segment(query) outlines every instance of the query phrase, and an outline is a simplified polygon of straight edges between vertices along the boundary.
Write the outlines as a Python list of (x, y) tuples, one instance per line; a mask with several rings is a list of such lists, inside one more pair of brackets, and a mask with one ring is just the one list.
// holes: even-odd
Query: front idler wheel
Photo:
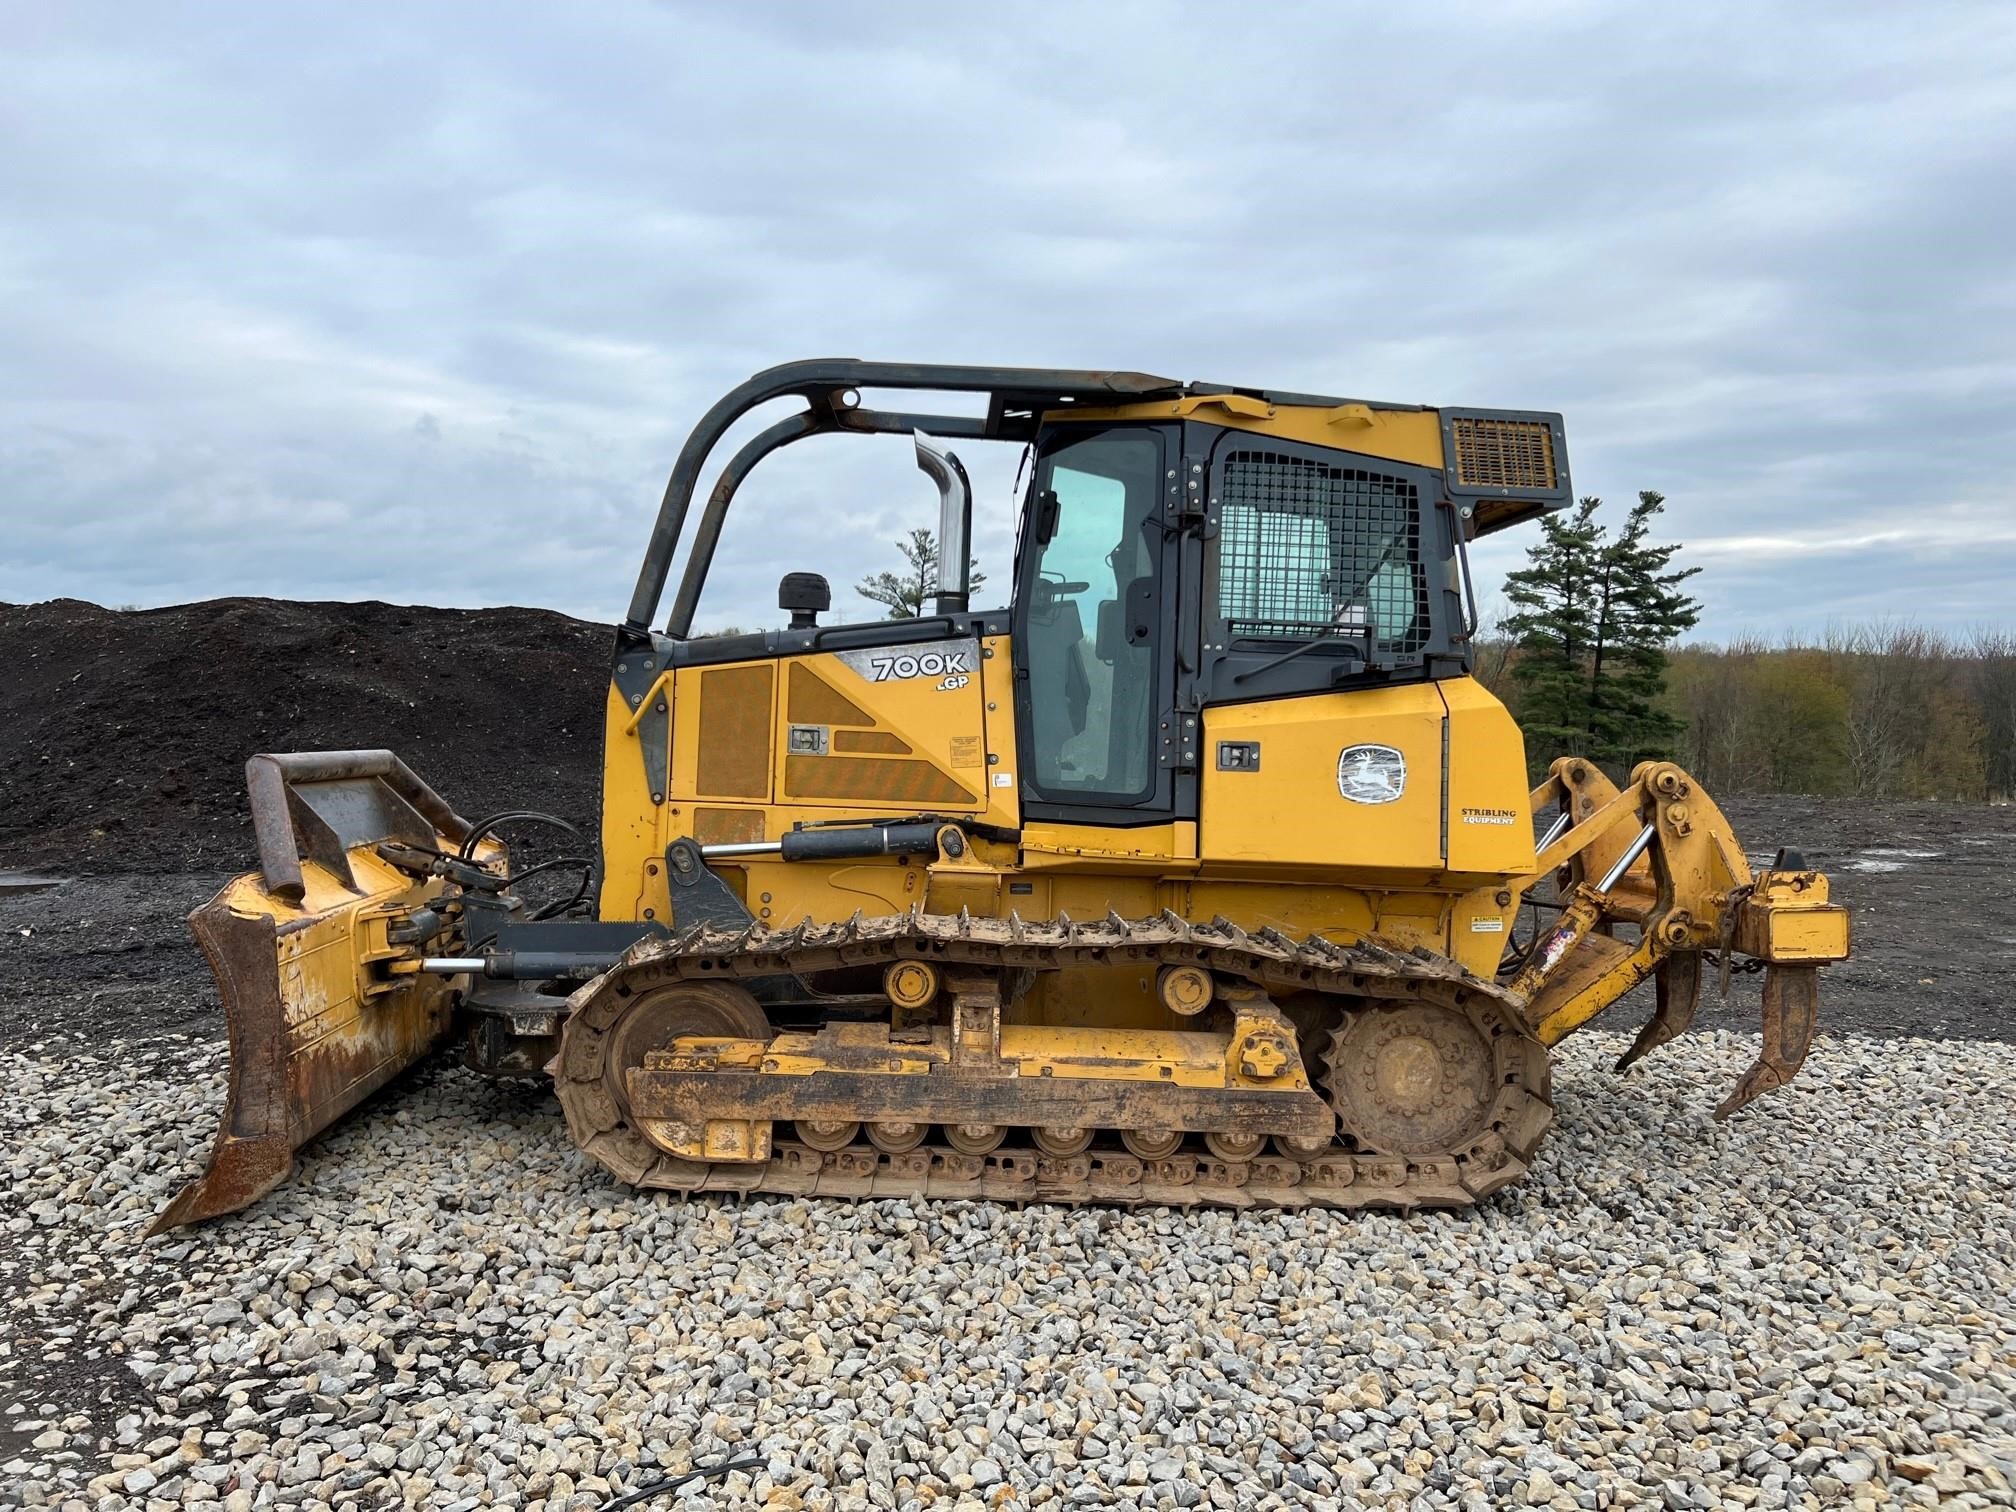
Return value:
[(628, 1071), (644, 1065), (647, 1055), (687, 1036), (768, 1041), (772, 1032), (761, 1006), (743, 986), (727, 981), (677, 982), (625, 995), (606, 982), (565, 1021), (554, 1086), (577, 1144), (625, 1181), (641, 1186), (688, 1189), (706, 1165), (665, 1154), (642, 1133), (629, 1105)]

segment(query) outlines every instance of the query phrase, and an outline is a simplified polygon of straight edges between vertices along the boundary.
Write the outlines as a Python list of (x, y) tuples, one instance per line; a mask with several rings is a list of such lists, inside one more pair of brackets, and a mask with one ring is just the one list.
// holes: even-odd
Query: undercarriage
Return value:
[[(1551, 1118), (1547, 1056), (1500, 990), (1445, 961), (1247, 932), (1224, 920), (1194, 926), (1177, 917), (1041, 923), (916, 914), (779, 931), (702, 928), (635, 948), (620, 965), (575, 995), (552, 1073), (573, 1139), (624, 1182), (663, 1189), (934, 1196), (981, 1195), (1064, 1201), (1264, 1203), (1402, 1207), (1464, 1205), (1520, 1177)], [(1037, 973), (1118, 965), (1156, 973), (1166, 1001), (1193, 992), (1195, 1031), (1016, 1025), (1015, 998)], [(773, 1034), (749, 984), (865, 966), (878, 969), (916, 1014)]]

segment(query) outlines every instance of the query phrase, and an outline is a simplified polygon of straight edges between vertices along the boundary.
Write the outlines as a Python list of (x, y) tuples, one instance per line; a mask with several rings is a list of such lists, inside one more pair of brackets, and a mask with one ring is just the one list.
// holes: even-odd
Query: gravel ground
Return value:
[(2009, 975), (2016, 963), (2016, 810), (1767, 798), (1727, 805), (1746, 843), (1803, 843), (1855, 913), (1856, 957), (1823, 978), (1823, 1035), (1800, 1081), (1722, 1129), (1705, 1117), (1755, 1047), (1755, 981), (1705, 996), (1696, 1032), (1625, 1081), (1607, 1068), (1650, 1003), (1633, 1000), (1561, 1052), (1558, 1122), (1533, 1178), (1478, 1212), (1413, 1218), (1115, 1211), (637, 1198), (572, 1153), (548, 1093), (483, 1083), (443, 1059), (317, 1142), (294, 1183), (248, 1213), (166, 1241), (139, 1241), (145, 1220), (204, 1159), (221, 1097), (221, 1017), (181, 916), (223, 880), (214, 870), (78, 878), (53, 892), (0, 899), (0, 1066), (6, 1179), (0, 1192), (0, 1505), (594, 1506), (653, 1476), (749, 1453), (765, 1463), (679, 1505), (994, 1507), (1058, 1500), (1084, 1505), (1652, 1505), (2015, 1504), (2016, 1256)]
[(1395, 1217), (643, 1197), (615, 1187), (570, 1148), (546, 1092), (488, 1084), (438, 1061), (317, 1143), (294, 1183), (242, 1216), (143, 1245), (140, 1226), (202, 1159), (221, 1094), (221, 1048), (205, 1035), (19, 1041), (6, 1047), (5, 1368), (10, 1399), (0, 1458), (11, 1500), (79, 1506), (591, 1506), (656, 1475), (749, 1453), (763, 1462), (676, 1504), (779, 1507), (1236, 1506), (2009, 1505), (2016, 1464), (2015, 1050), (2003, 1044), (1823, 1037), (1800, 1081), (1722, 1129), (1706, 1113), (1754, 1050), (1754, 1035), (1694, 1034), (1625, 1080), (1607, 1069), (1626, 1037), (1592, 1032), (1563, 1047), (1559, 1120), (1531, 1180), (1472, 1213)]

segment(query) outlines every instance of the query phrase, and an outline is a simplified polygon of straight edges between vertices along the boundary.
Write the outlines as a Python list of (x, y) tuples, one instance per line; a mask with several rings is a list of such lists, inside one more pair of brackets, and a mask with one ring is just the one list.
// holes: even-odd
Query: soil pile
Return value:
[(73, 600), (0, 607), (0, 866), (81, 872), (238, 869), (255, 865), (244, 791), (243, 761), (257, 751), (390, 747), (466, 816), (522, 805), (590, 823), (595, 818), (601, 718), (613, 631), (551, 612), (516, 608), (465, 611), (366, 603), (310, 603), (234, 598), (142, 611), (116, 611)]

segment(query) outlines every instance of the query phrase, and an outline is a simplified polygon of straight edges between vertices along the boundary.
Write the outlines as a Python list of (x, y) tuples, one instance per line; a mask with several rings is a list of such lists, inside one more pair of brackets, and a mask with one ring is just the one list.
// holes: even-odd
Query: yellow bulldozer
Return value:
[[(247, 770), (259, 864), (191, 917), (219, 984), (231, 1048), (227, 1110), (208, 1167), (159, 1217), (157, 1230), (242, 1208), (286, 1178), (300, 1146), (452, 1035), (480, 1073), (551, 1077), (573, 1141), (623, 1183), (677, 1191), (1406, 1208), (1468, 1204), (1519, 1178), (1552, 1118), (1549, 1048), (1650, 977), (1657, 1005), (1625, 1064), (1687, 1028), (1708, 959), (1762, 967), (1763, 1050), (1718, 1112), (1724, 1115), (1792, 1077), (1812, 1039), (1819, 965), (1848, 955), (1848, 922), (1822, 876), (1789, 850), (1756, 874), (1711, 796), (1670, 762), (1642, 761), (1620, 786), (1589, 760), (1560, 758), (1530, 792), (1521, 731), (1468, 670), (1477, 621), (1467, 544), (1570, 502), (1564, 427), (1553, 413), (1397, 405), (1107, 372), (807, 360), (761, 372), (708, 410), (677, 458), (611, 660), (598, 837), (523, 811), (468, 820), (386, 750), (254, 755)], [(725, 519), (750, 469), (785, 445), (831, 433), (908, 437), (938, 494), (936, 599), (915, 617), (822, 625), (831, 591), (815, 572), (783, 577), (777, 629), (703, 638), (691, 629)], [(950, 442), (1026, 447), (1027, 473), (1008, 608), (969, 607), (970, 482)], [(704, 465), (734, 424), (760, 405), (803, 402), (734, 451), (695, 510)], [(514, 866), (507, 831), (556, 825), (570, 854)], [(964, 395), (965, 413), (911, 413), (914, 395)], [(663, 631), (652, 628), (683, 541), (683, 569)], [(536, 907), (528, 879), (579, 879)]]

